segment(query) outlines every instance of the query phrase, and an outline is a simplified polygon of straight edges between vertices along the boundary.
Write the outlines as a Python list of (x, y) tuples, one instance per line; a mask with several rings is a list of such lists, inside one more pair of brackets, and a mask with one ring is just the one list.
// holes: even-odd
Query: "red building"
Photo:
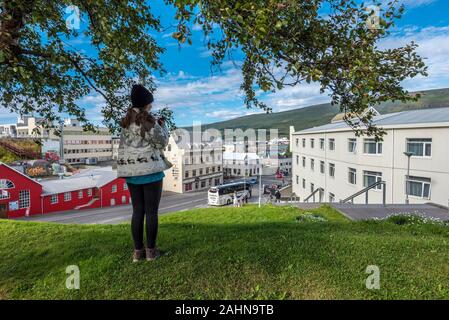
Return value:
[(64, 179), (46, 180), (38, 182), (5, 164), (0, 163), (0, 217), (6, 217), (10, 218), (54, 212), (60, 212), (70, 210), (77, 210), (106, 207), (130, 203), (130, 195), (125, 180), (117, 177), (115, 172), (109, 168), (90, 170), (85, 171)]
[(2, 163), (0, 163), (0, 218), (11, 218), (40, 213), (42, 213), (42, 207), (41, 196), (43, 188), (42, 185), (29, 177)]

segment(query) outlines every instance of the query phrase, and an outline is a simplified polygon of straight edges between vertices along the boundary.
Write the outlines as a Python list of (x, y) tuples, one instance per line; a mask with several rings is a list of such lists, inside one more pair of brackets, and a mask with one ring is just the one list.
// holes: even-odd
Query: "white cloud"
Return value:
[(419, 55), (424, 58), (424, 61), (428, 67), (429, 77), (418, 77), (404, 81), (404, 86), (410, 90), (418, 90), (449, 87), (449, 25), (442, 27), (413, 28), (415, 32), (410, 32), (411, 28), (407, 27), (400, 30), (390, 37), (380, 43), (380, 48), (393, 48), (402, 46), (413, 41), (419, 45), (417, 51)]
[(409, 7), (417, 7), (430, 4), (431, 3), (436, 2), (436, 0), (403, 0), (399, 1), (400, 4), (404, 4), (406, 8)]
[(219, 118), (219, 120), (226, 120), (238, 117), (240, 117), (253, 114), (262, 113), (261, 109), (257, 111), (255, 110), (251, 110), (245, 111), (243, 105), (239, 105), (238, 108), (234, 109), (221, 109), (206, 113), (206, 117), (213, 118)]

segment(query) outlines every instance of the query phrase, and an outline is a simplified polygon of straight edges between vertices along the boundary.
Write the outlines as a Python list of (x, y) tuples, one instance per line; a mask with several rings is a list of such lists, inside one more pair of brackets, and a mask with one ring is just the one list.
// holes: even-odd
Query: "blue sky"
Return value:
[[(230, 119), (261, 111), (245, 109), (243, 102), (243, 95), (239, 88), (241, 82), (240, 57), (236, 54), (233, 61), (226, 61), (220, 70), (215, 70), (211, 74), (210, 55), (204, 43), (204, 35), (200, 29), (193, 25), (193, 44), (179, 47), (171, 35), (174, 29), (169, 29), (164, 33), (154, 35), (159, 43), (167, 51), (160, 57), (168, 74), (163, 77), (156, 75), (157, 90), (155, 94), (155, 109), (166, 105), (172, 109), (178, 126), (191, 125), (193, 121), (208, 123)], [(389, 38), (379, 44), (384, 48), (400, 46), (413, 40), (420, 45), (418, 52), (424, 57), (429, 68), (429, 77), (404, 81), (404, 86), (410, 90), (419, 90), (449, 87), (449, 2), (445, 0), (402, 0), (406, 6), (406, 12)], [(263, 100), (271, 106), (275, 112), (298, 108), (330, 101), (326, 94), (320, 95), (318, 85), (313, 83), (285, 89), (277, 93), (264, 95)], [(91, 94), (78, 101), (86, 109), (90, 119), (100, 124), (102, 118), (100, 112), (101, 106), (104, 102), (99, 95)], [(174, 10), (164, 5), (162, 0), (154, 0), (154, 8), (164, 27), (168, 27), (173, 24)], [(88, 43), (82, 36), (78, 39), (73, 39), (72, 44), (81, 50), (90, 51)], [(5, 110), (0, 110), (0, 123), (8, 123), (15, 122), (15, 117)]]

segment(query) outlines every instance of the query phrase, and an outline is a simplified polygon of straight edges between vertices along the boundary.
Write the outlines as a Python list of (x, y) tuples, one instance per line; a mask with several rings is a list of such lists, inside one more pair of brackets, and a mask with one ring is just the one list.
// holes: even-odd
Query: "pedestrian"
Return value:
[(275, 193), (275, 198), (277, 203), (280, 203), (281, 195), (280, 191), (278, 190), (276, 190)]
[(233, 198), (233, 203), (234, 207), (239, 207), (239, 202), (238, 198), (237, 193), (238, 192), (234, 191)]
[[(133, 211), (131, 222), (131, 230), (134, 246), (133, 263), (145, 259), (149, 262), (156, 259), (162, 254), (156, 245), (158, 229), (158, 212), (164, 175), (163, 171), (169, 169), (172, 165), (165, 157), (163, 151), (168, 144), (169, 134), (163, 118), (156, 119), (150, 112), (154, 99), (152, 94), (143, 85), (133, 85), (131, 92), (131, 101), (132, 105), (127, 111), (126, 115), (121, 121), (121, 133), (117, 163), (118, 177), (125, 178), (131, 197)], [(146, 219), (146, 247), (144, 247), (144, 227)]]

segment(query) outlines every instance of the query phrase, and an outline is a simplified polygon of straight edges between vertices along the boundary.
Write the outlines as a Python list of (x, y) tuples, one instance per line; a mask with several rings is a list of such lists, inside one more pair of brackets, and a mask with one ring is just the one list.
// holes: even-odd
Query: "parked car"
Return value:
[(247, 183), (254, 185), (258, 183), (258, 179), (257, 177), (253, 177), (249, 179), (248, 178)]

